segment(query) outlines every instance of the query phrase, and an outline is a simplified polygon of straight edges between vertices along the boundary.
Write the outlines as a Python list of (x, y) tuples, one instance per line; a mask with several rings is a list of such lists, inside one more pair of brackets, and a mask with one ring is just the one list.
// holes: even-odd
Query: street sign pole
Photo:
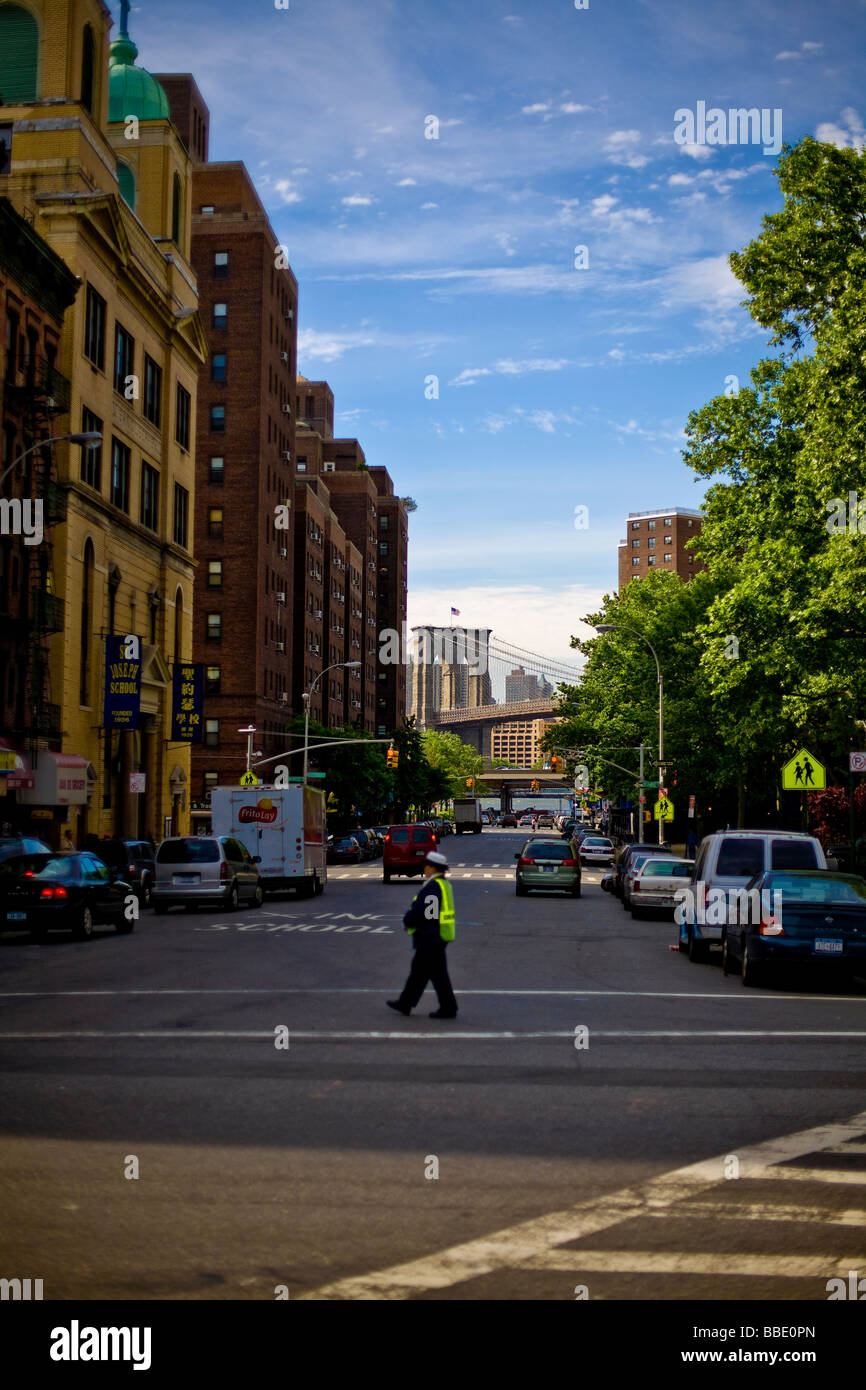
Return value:
[(643, 816), (644, 804), (640, 799), (643, 792), (644, 770), (644, 745), (642, 741), (639, 748), (639, 788), (638, 811), (638, 843), (644, 843), (644, 820)]

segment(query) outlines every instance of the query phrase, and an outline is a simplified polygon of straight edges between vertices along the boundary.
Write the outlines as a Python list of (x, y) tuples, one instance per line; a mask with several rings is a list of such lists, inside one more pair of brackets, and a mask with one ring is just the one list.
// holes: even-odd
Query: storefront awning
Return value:
[(46, 806), (71, 805), (85, 805), (87, 798), (89, 764), (86, 759), (75, 753), (60, 753), (43, 749), (34, 755), (32, 786), (21, 792), (18, 799), (21, 804)]
[(7, 755), (0, 758), (0, 796), (6, 791), (18, 790), (24, 788), (32, 788), (34, 784), (33, 772), (28, 759), (25, 755), (15, 750), (4, 740), (0, 738), (0, 754)]

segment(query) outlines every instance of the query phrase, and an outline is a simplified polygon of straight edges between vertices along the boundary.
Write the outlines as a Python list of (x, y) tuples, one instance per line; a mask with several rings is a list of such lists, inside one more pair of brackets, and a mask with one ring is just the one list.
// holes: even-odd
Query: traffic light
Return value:
[(539, 789), (539, 784), (537, 780), (533, 780), (531, 783), (531, 791), (536, 793)]
[(562, 760), (557, 754), (551, 757), (550, 764), (552, 772), (560, 772)]
[(392, 747), (387, 750), (387, 768), (397, 768), (399, 760), (399, 751)]
[(470, 777), (466, 779), (466, 785), (467, 789), (472, 789), (474, 785), (474, 779)]

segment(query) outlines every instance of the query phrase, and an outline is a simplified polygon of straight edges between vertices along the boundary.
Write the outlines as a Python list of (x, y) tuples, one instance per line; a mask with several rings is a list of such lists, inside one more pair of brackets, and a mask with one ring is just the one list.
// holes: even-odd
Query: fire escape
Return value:
[[(67, 490), (58, 482), (53, 444), (30, 454), (10, 478), (14, 496), (42, 503), (42, 540), (26, 546), (22, 535), (19, 552), (22, 568), (21, 600), (16, 621), (18, 629), (18, 650), (24, 664), (24, 680), (20, 683), (16, 710), (18, 729), (32, 753), (45, 744), (61, 749), (61, 704), (52, 702), (48, 638), (65, 629), (65, 602), (56, 593), (53, 559), (53, 527), (67, 520)], [(4, 414), (8, 423), (16, 423), (25, 449), (58, 433), (57, 420), (69, 412), (70, 384), (47, 357), (38, 354), (33, 337), (26, 349), (7, 362)], [(35, 506), (30, 513), (31, 526), (36, 519)]]

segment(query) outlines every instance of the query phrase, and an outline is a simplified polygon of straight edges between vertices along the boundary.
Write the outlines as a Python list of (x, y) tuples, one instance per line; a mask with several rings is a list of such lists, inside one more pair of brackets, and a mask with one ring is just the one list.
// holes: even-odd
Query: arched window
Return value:
[(135, 209), (136, 194), (134, 174), (128, 164), (119, 160), (117, 164), (117, 175), (120, 194), (131, 209)]
[(0, 4), (0, 100), (5, 106), (37, 100), (38, 38), (38, 27), (35, 19), (29, 11), (16, 4)]
[(94, 41), (91, 27), (88, 23), (83, 29), (81, 76), (81, 87), (80, 102), (90, 114), (94, 116)]
[(83, 561), (83, 574), (81, 606), (80, 653), (80, 704), (87, 705), (89, 696), (91, 680), (91, 667), (90, 654), (91, 632), (95, 617), (93, 604), (94, 598), (94, 550), (92, 542), (88, 540), (85, 545)]
[(174, 659), (175, 663), (179, 663), (182, 659), (183, 592), (179, 586), (175, 596), (174, 637)]
[(182, 196), (180, 178), (176, 172), (173, 179), (172, 216), (172, 240), (180, 248), (181, 240)]

